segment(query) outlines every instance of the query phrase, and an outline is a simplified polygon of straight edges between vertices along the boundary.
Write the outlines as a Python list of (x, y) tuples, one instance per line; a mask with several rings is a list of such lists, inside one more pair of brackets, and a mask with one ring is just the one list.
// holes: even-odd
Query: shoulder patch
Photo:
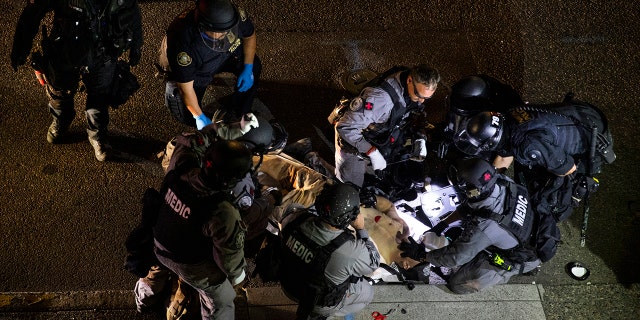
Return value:
[(373, 110), (374, 106), (373, 102), (369, 101), (365, 101), (364, 104), (364, 109), (367, 110)]
[(192, 58), (185, 52), (180, 52), (177, 57), (177, 61), (179, 65), (184, 67), (190, 65), (192, 61)]
[(236, 249), (240, 249), (244, 247), (245, 237), (245, 233), (246, 227), (243, 231), (237, 232), (235, 240), (233, 245), (234, 245)]

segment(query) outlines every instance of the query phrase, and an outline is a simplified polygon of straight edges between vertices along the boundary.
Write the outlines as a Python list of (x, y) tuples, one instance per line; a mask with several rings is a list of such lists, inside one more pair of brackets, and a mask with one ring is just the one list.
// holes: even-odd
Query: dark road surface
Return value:
[[(581, 209), (561, 225), (563, 243), (556, 258), (544, 265), (534, 281), (549, 287), (550, 296), (555, 298), (553, 288), (565, 285), (591, 285), (628, 284), (640, 282), (640, 213), (628, 211), (628, 201), (640, 201), (640, 144), (640, 113), (638, 109), (640, 90), (640, 3), (633, 1), (457, 1), (398, 0), (393, 2), (373, 1), (276, 1), (238, 0), (257, 23), (258, 53), (265, 65), (257, 97), (288, 130), (290, 142), (310, 136), (316, 149), (332, 163), (332, 153), (316, 132), (332, 133), (325, 118), (344, 91), (338, 82), (343, 72), (365, 67), (380, 72), (392, 66), (426, 63), (439, 68), (444, 80), (428, 106), (435, 122), (443, 115), (447, 86), (462, 76), (484, 72), (511, 83), (531, 103), (559, 102), (569, 90), (578, 98), (600, 106), (608, 116), (615, 141), (616, 162), (605, 167), (600, 177), (601, 185), (591, 204), (587, 246), (580, 247)], [(72, 126), (69, 142), (59, 145), (49, 145), (44, 137), (50, 122), (44, 91), (39, 87), (30, 68), (23, 66), (15, 73), (8, 62), (15, 24), (25, 0), (4, 0), (0, 2), (1, 17), (0, 112), (0, 292), (38, 292), (130, 290), (136, 279), (121, 268), (125, 254), (124, 239), (138, 221), (140, 198), (147, 187), (158, 187), (163, 175), (157, 155), (172, 136), (189, 129), (177, 123), (163, 106), (164, 83), (154, 77), (157, 49), (166, 26), (190, 1), (141, 1), (145, 38), (142, 63), (133, 70), (143, 86), (128, 103), (111, 112), (112, 145), (121, 152), (117, 161), (98, 163), (86, 138), (83, 110), (84, 94), (79, 94), (76, 100), (77, 117)], [(577, 259), (592, 267), (590, 281), (579, 283), (565, 275), (564, 264)], [(569, 319), (575, 309), (555, 300), (545, 304), (545, 314)], [(224, 79), (208, 93), (207, 99), (230, 90)], [(584, 303), (573, 297), (566, 297), (566, 304)], [(637, 305), (628, 314), (640, 316)]]

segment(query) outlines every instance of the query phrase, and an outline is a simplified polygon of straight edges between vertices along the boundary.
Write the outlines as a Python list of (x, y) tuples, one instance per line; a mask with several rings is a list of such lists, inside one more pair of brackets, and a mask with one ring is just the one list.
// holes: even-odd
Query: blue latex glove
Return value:
[(198, 116), (194, 116), (194, 118), (196, 122), (196, 126), (198, 130), (200, 130), (206, 126), (212, 123), (212, 121), (203, 113), (202, 113)]
[(245, 64), (245, 66), (242, 72), (239, 76), (237, 85), (239, 89), (237, 90), (240, 92), (244, 92), (251, 88), (254, 82), (253, 69), (253, 64)]

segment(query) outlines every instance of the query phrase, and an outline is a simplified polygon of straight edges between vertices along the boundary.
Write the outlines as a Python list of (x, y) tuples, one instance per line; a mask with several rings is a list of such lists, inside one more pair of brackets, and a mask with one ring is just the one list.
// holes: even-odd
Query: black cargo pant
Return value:
[(108, 59), (90, 68), (86, 68), (50, 63), (45, 73), (47, 77), (46, 93), (49, 98), (49, 109), (53, 117), (57, 119), (63, 129), (67, 129), (75, 117), (74, 98), (79, 89), (80, 80), (84, 85), (84, 89), (87, 93), (85, 109), (89, 136), (97, 139), (106, 138), (108, 133), (109, 115), (108, 111), (110, 90), (114, 79), (116, 64), (114, 60)]

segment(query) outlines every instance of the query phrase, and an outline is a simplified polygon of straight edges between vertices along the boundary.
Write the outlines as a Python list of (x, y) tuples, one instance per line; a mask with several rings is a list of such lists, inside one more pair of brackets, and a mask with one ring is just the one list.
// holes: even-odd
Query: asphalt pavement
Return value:
[[(344, 92), (339, 80), (345, 72), (366, 67), (379, 73), (392, 66), (426, 63), (439, 68), (444, 81), (428, 105), (433, 122), (441, 119), (448, 87), (459, 77), (484, 72), (512, 84), (529, 103), (559, 102), (567, 92), (601, 107), (609, 118), (618, 158), (599, 175), (601, 185), (591, 202), (586, 246), (580, 246), (581, 207), (561, 227), (563, 241), (557, 255), (534, 276), (513, 278), (513, 283), (468, 296), (454, 296), (440, 285), (420, 285), (411, 291), (400, 285), (378, 285), (375, 302), (358, 315), (358, 319), (371, 319), (371, 312), (390, 313), (387, 319), (524, 319), (640, 319), (640, 214), (635, 206), (640, 202), (639, 129), (640, 3), (632, 1), (491, 1), (487, 2), (404, 0), (391, 1), (278, 1), (238, 0), (257, 23), (258, 49), (264, 67), (257, 98), (288, 129), (290, 141), (310, 136), (316, 150), (331, 162), (332, 154), (320, 134), (333, 141), (326, 116)], [(71, 137), (62, 145), (49, 145), (44, 137), (51, 120), (46, 107), (46, 97), (27, 66), (13, 72), (8, 61), (15, 24), (25, 1), (0, 1), (2, 72), (0, 76), (0, 286), (0, 319), (158, 319), (160, 315), (136, 315), (131, 291), (136, 279), (121, 268), (125, 255), (124, 240), (139, 218), (140, 198), (147, 187), (158, 187), (163, 175), (157, 155), (171, 137), (190, 129), (176, 122), (163, 105), (163, 81), (154, 77), (157, 49), (166, 26), (191, 0), (175, 1), (141, 1), (145, 36), (142, 64), (133, 69), (143, 86), (128, 103), (111, 112), (112, 143), (120, 153), (116, 161), (98, 163), (87, 140), (82, 110), (85, 95), (79, 94), (76, 100), (78, 115), (71, 128)], [(293, 319), (293, 303), (278, 299), (277, 287), (257, 286), (239, 294), (237, 319)], [(564, 265), (579, 260), (590, 268), (590, 278), (578, 282), (565, 274)], [(216, 97), (229, 91), (233, 80), (223, 76), (207, 93), (206, 100), (214, 107)]]

